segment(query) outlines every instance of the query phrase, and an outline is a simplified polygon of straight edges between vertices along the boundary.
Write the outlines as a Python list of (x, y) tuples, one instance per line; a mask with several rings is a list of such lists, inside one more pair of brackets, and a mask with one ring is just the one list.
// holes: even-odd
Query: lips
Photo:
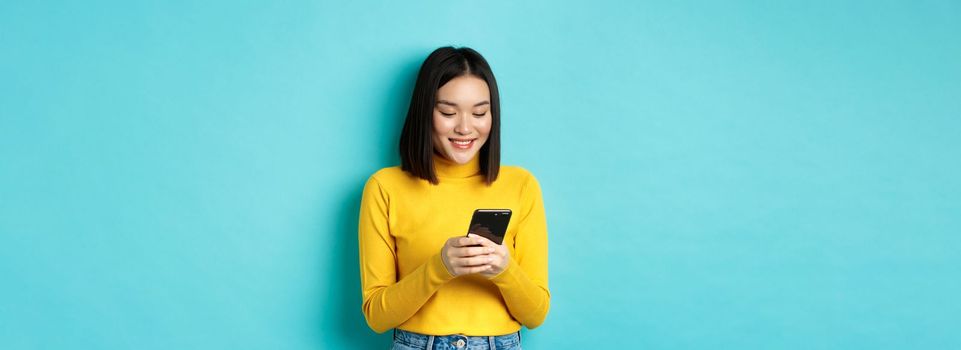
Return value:
[(476, 139), (459, 139), (449, 138), (449, 142), (450, 141), (452, 146), (456, 149), (470, 149), (473, 145), (475, 143)]

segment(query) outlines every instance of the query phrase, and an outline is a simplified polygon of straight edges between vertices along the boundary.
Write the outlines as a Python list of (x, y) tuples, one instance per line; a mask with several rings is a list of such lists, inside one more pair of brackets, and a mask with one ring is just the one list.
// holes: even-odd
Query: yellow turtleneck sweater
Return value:
[[(359, 240), (363, 311), (369, 326), (379, 334), (393, 328), (431, 335), (463, 334), (474, 336), (502, 335), (518, 331), (522, 324), (532, 330), (544, 321), (550, 305), (548, 282), (546, 222), (540, 187), (533, 175), (519, 167), (501, 166), (498, 178), (490, 187), (485, 184), (477, 155), (471, 162), (461, 165), (435, 155), (434, 165), (440, 184), (433, 185), (396, 167), (381, 169), (369, 178), (363, 192), (359, 224)], [(440, 251), (448, 238), (466, 235), (473, 211), (482, 208), (511, 209), (513, 213), (503, 243), (511, 253), (508, 268), (490, 279), (477, 274), (454, 277), (448, 272), (440, 257)]]

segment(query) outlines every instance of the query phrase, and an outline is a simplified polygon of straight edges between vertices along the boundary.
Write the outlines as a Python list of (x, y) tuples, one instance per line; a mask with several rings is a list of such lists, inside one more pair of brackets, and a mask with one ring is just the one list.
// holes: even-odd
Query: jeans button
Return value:
[(465, 344), (464, 340), (463, 339), (459, 339), (455, 342), (455, 346), (459, 348), (463, 347)]

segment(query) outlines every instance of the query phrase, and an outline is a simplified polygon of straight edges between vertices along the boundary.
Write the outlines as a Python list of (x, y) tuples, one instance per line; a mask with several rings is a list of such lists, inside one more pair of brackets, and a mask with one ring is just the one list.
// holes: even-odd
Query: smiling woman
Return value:
[[(486, 60), (473, 49), (445, 47), (436, 50), (424, 61), (418, 76), (400, 142), (402, 166), (381, 169), (368, 179), (362, 198), (359, 226), (360, 264), (364, 314), (369, 326), (378, 333), (395, 328), (393, 349), (429, 349), (454, 347), (460, 349), (520, 349), (520, 327), (535, 328), (543, 322), (550, 307), (547, 266), (547, 229), (540, 187), (533, 175), (520, 167), (500, 165), (500, 114), (496, 81)], [(516, 214), (507, 227), (502, 245), (480, 236), (464, 236), (473, 211), (484, 208), (509, 209)]]
[(449, 81), (437, 91), (438, 99), (433, 117), (433, 142), (435, 149), (441, 152), (443, 156), (458, 163), (466, 163), (473, 158), (479, 148), (487, 141), (491, 128), (489, 87), (485, 81), (472, 75), (463, 75)]
[[(446, 47), (435, 50), (424, 62), (419, 73), (400, 140), (400, 152), (403, 170), (434, 184), (438, 181), (433, 165), (433, 154), (440, 152), (448, 159), (455, 159), (462, 163), (478, 154), (481, 169), (489, 185), (497, 179), (500, 166), (500, 120), (499, 97), (496, 81), (487, 61), (477, 52), (468, 48), (457, 49)], [(467, 152), (448, 152), (460, 141), (460, 147), (467, 146)], [(471, 115), (480, 118), (477, 122), (469, 121)]]

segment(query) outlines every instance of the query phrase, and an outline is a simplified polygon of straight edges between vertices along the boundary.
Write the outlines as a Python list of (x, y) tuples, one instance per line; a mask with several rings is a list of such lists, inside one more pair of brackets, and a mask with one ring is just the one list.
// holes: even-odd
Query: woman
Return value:
[[(442, 47), (430, 54), (420, 68), (400, 142), (401, 166), (382, 169), (371, 176), (365, 186), (360, 209), (359, 236), (363, 311), (369, 326), (378, 334), (395, 328), (393, 349), (520, 349), (520, 327), (535, 328), (544, 321), (550, 305), (548, 283), (546, 222), (539, 183), (523, 168), (500, 165), (500, 111), (497, 85), (488, 63), (480, 54), (469, 48)], [(513, 213), (502, 244), (497, 244), (481, 236), (465, 234), (474, 210), (483, 208), (511, 209)]]

